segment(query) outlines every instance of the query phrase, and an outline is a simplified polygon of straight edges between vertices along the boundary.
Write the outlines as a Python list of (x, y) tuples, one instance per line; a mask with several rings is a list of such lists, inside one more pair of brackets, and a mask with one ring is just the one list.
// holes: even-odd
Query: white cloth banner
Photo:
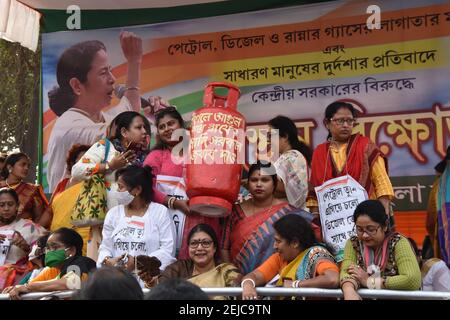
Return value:
[(368, 199), (367, 191), (354, 179), (348, 175), (329, 180), (320, 186), (314, 188), (318, 199), (320, 217), (321, 221), (323, 238), (326, 244), (330, 246), (336, 259), (338, 262), (343, 260), (343, 253), (346, 241), (354, 234), (354, 227), (353, 214), (355, 209), (358, 204)]
[[(180, 199), (187, 200), (186, 188), (185, 183), (183, 178), (171, 176), (163, 175), (157, 175), (156, 188), (163, 193), (169, 196), (174, 196)], [(178, 210), (168, 209), (175, 227), (176, 233), (176, 246), (177, 254), (181, 246), (182, 239), (185, 220), (186, 217), (185, 214)]]

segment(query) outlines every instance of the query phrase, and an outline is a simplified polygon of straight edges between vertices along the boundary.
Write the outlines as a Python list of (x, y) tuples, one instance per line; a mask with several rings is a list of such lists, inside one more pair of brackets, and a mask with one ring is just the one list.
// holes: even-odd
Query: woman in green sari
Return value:
[(245, 300), (257, 299), (256, 287), (265, 285), (272, 282), (276, 282), (276, 286), (292, 287), (297, 288), (309, 287), (318, 288), (337, 288), (339, 284), (339, 269), (336, 264), (332, 255), (324, 246), (318, 243), (310, 224), (301, 216), (294, 214), (289, 214), (284, 216), (274, 223), (275, 235), (274, 234), (275, 242), (274, 247), (276, 252), (271, 256), (259, 267), (245, 276), (241, 283), (243, 290), (242, 298)]

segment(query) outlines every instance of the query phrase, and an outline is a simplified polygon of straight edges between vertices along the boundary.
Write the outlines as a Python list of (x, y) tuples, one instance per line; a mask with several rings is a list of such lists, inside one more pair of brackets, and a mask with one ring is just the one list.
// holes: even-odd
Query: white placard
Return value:
[(0, 245), (0, 266), (4, 265), (11, 245), (11, 241), (14, 235), (15, 230), (7, 229), (5, 230), (0, 230), (0, 234), (4, 235), (6, 237)]
[(343, 260), (343, 251), (347, 240), (354, 235), (354, 227), (353, 214), (355, 209), (358, 204), (368, 199), (366, 190), (354, 179), (348, 175), (335, 178), (327, 181), (319, 187), (315, 187), (315, 191), (317, 196), (322, 229), (323, 239), (331, 248), (335, 257), (338, 262)]
[[(180, 199), (187, 200), (186, 188), (185, 183), (183, 178), (171, 176), (163, 175), (157, 175), (156, 188), (163, 193), (169, 196), (174, 196)], [(168, 209), (175, 227), (176, 235), (176, 247), (177, 253), (181, 247), (181, 245), (185, 220), (185, 214), (178, 210)]]

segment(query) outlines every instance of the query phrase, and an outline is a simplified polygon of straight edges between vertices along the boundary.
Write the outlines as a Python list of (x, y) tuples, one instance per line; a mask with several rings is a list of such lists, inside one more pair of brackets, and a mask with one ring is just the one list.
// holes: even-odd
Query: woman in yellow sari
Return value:
[[(59, 182), (51, 198), (49, 207), (47, 210), (50, 221), (50, 230), (53, 231), (63, 227), (69, 228), (73, 228), (73, 226), (70, 220), (71, 213), (81, 189), (82, 183), (71, 180), (71, 171), (74, 164), (78, 162), (85, 153), (90, 147), (89, 145), (76, 144), (71, 147), (68, 153), (66, 161), (67, 168), (65, 177)], [(86, 250), (89, 234), (89, 227), (82, 228), (74, 228), (83, 238), (83, 255), (86, 255)]]
[[(238, 286), (242, 277), (237, 268), (233, 265), (229, 263), (220, 263), (218, 256), (219, 250), (217, 237), (212, 227), (206, 224), (199, 224), (193, 228), (189, 234), (188, 239), (189, 255), (190, 259), (184, 260), (179, 260), (167, 267), (157, 280), (157, 282), (162, 282), (172, 278), (181, 278), (186, 279), (190, 282), (195, 284), (200, 287), (231, 287)], [(218, 300), (227, 298), (218, 296), (211, 298)]]
[(309, 287), (318, 288), (337, 288), (339, 284), (339, 269), (334, 260), (333, 256), (325, 247), (318, 243), (310, 224), (301, 216), (294, 214), (289, 214), (284, 216), (274, 223), (275, 235), (275, 253), (271, 256), (259, 267), (245, 276), (241, 283), (243, 289), (242, 298), (245, 300), (257, 299), (256, 287), (265, 285), (276, 281), (276, 286), (292, 287), (297, 288)]

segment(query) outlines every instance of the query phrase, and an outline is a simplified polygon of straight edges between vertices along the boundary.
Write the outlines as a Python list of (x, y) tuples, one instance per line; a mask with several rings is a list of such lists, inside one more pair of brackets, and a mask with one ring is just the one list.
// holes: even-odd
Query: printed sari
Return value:
[(332, 263), (336, 263), (331, 253), (324, 247), (319, 245), (315, 245), (305, 250), (301, 253), (292, 261), (288, 265), (284, 267), (280, 273), (280, 276), (277, 282), (277, 286), (283, 286), (284, 279), (296, 280), (300, 280), (300, 281), (309, 279), (314, 278), (317, 272), (317, 266), (325, 260)]
[[(312, 215), (305, 211), (296, 209), (286, 202), (278, 205), (270, 209), (256, 213), (248, 217), (244, 214), (240, 206), (235, 206), (234, 217), (239, 216), (243, 218), (233, 221), (233, 217), (226, 223), (229, 240), (223, 240), (231, 243), (230, 252), (230, 256), (231, 260), (243, 274), (247, 274), (257, 268), (273, 254), (274, 238), (275, 231), (272, 225), (279, 219), (289, 213), (295, 213), (300, 215), (310, 222), (312, 221)], [(312, 225), (316, 235), (321, 232), (317, 226)]]

